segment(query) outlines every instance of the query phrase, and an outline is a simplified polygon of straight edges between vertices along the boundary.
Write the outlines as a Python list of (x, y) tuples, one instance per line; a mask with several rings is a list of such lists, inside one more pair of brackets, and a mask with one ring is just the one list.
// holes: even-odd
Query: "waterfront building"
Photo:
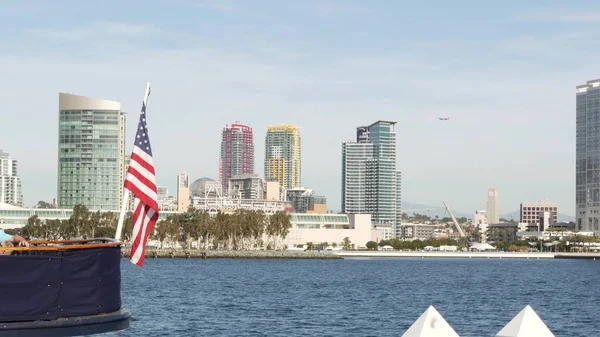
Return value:
[(159, 187), (161, 186), (157, 187), (157, 199), (158, 203), (159, 211), (177, 211), (177, 200), (175, 196), (170, 195), (168, 189), (165, 187)]
[[(423, 224), (408, 223), (404, 223), (399, 226), (401, 235), (399, 239), (406, 240), (426, 240), (434, 238), (442, 237), (445, 235), (440, 235), (441, 225)], [(444, 236), (447, 237), (447, 235)]]
[(17, 160), (11, 157), (9, 153), (4, 152), (0, 149), (0, 203), (3, 203), (15, 206), (23, 206), (23, 200), (21, 186), (21, 180), (18, 174), (18, 164)]
[(177, 177), (177, 211), (182, 212), (186, 212), (190, 205), (190, 189), (189, 176), (184, 172), (180, 172)]
[(348, 214), (371, 214), (374, 223), (391, 225), (397, 238), (401, 236), (400, 224), (401, 214), (401, 174), (396, 168), (396, 139), (395, 122), (380, 120), (368, 126), (357, 127), (356, 141), (347, 141), (342, 144), (342, 212)]
[(261, 211), (268, 215), (274, 214), (279, 211), (289, 210), (288, 203), (284, 201), (252, 199), (244, 199), (225, 197), (191, 197), (191, 206), (197, 209), (206, 211), (213, 215), (217, 214), (217, 212), (228, 213), (232, 213), (239, 209)]
[(243, 175), (238, 175), (232, 176), (229, 180), (229, 189), (227, 195), (232, 198), (249, 199), (266, 199), (266, 181), (262, 177), (257, 174), (247, 174)]
[[(259, 199), (251, 199), (242, 197), (245, 195), (252, 195), (252, 191), (248, 193), (244, 192), (238, 193), (238, 197), (232, 197), (228, 195), (221, 195), (222, 187), (220, 183), (210, 178), (200, 178), (193, 182), (190, 188), (190, 205), (196, 209), (203, 210), (208, 212), (214, 215), (218, 212), (231, 213), (238, 209), (253, 210), (262, 211), (266, 214), (272, 214), (278, 211), (283, 211), (288, 209), (288, 203), (282, 199), (273, 199), (265, 200), (264, 197)], [(229, 186), (235, 188), (237, 183), (234, 178), (234, 183)], [(277, 189), (271, 188), (278, 191), (278, 185), (272, 185)]]
[(512, 223), (502, 223), (492, 224), (488, 224), (487, 238), (488, 242), (513, 242), (517, 240), (516, 234), (518, 231), (525, 230), (523, 227), (518, 224)]
[(477, 228), (480, 235), (480, 242), (482, 243), (486, 243), (487, 239), (488, 221), (486, 212), (482, 210), (476, 210), (473, 219), (473, 225)]
[(222, 193), (226, 195), (229, 188), (229, 181), (233, 176), (250, 174), (254, 174), (254, 148), (252, 128), (246, 125), (236, 123), (230, 126), (226, 125), (222, 131), (222, 136), (220, 148), (219, 173), (219, 180), (223, 189)]
[(312, 189), (302, 188), (298, 188), (290, 189), (286, 190), (286, 199), (292, 206), (294, 213), (315, 213), (319, 214), (327, 213), (326, 206), (326, 198), (320, 195), (316, 195)]
[(496, 224), (500, 223), (498, 193), (498, 192), (494, 184), (488, 189), (488, 193), (486, 207), (486, 213), (488, 221), (488, 224)]
[[(72, 209), (57, 208), (55, 209), (42, 209), (18, 207), (2, 203), (0, 203), (0, 229), (17, 229), (26, 225), (28, 219), (32, 216), (37, 215), (42, 222), (49, 220), (66, 220), (70, 218), (73, 212)], [(170, 215), (178, 213), (175, 211), (161, 211), (159, 214), (159, 220), (165, 220)], [(97, 210), (101, 212), (101, 213), (110, 212), (114, 213), (117, 218), (121, 209), (107, 210), (109, 209)]]
[(546, 200), (544, 200), (537, 202), (525, 202), (520, 204), (520, 223), (536, 224), (540, 224), (540, 218), (543, 218), (544, 212), (549, 212), (549, 217), (548, 221), (551, 223), (556, 223), (558, 220), (558, 203), (554, 202), (550, 202)]
[(348, 238), (352, 247), (357, 248), (365, 248), (368, 241), (373, 241), (377, 242), (383, 239), (384, 234), (382, 229), (377, 228), (371, 221), (371, 216), (368, 214), (307, 214), (291, 213), (290, 220), (292, 226), (289, 230), (288, 235), (283, 240), (283, 244), (290, 246), (304, 244), (311, 242), (316, 245), (325, 242), (329, 244), (335, 243), (338, 246), (343, 245), (344, 238)]
[(301, 187), (301, 140), (298, 126), (294, 125), (277, 125), (268, 127), (266, 136), (265, 145), (264, 173), (265, 179), (269, 181), (273, 180), (278, 181), (285, 189)]
[(71, 208), (80, 203), (92, 210), (111, 209), (119, 209), (123, 193), (123, 179), (125, 171), (125, 115), (121, 110), (120, 102), (109, 101), (64, 93), (59, 93), (58, 162), (58, 186), (57, 190), (58, 208)]
[(600, 78), (576, 87), (576, 178), (576, 222), (578, 230), (600, 233), (600, 104)]

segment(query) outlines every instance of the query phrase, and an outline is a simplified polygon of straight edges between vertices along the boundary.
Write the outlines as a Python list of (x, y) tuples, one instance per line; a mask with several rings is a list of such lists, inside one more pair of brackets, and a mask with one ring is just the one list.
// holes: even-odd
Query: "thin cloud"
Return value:
[(148, 36), (157, 34), (159, 31), (155, 26), (147, 24), (136, 24), (124, 22), (101, 22), (74, 29), (53, 29), (31, 30), (30, 33), (35, 36), (45, 38), (67, 40), (79, 40), (92, 38), (107, 37), (136, 38)]
[(205, 0), (203, 1), (186, 1), (185, 3), (188, 5), (193, 7), (209, 9), (224, 12), (230, 12), (238, 10), (238, 8), (231, 5), (222, 1), (213, 1)]
[(551, 9), (541, 10), (533, 12), (521, 14), (511, 18), (516, 21), (550, 22), (586, 23), (596, 23), (600, 22), (600, 9), (590, 9), (587, 11), (572, 11), (565, 9), (553, 8)]

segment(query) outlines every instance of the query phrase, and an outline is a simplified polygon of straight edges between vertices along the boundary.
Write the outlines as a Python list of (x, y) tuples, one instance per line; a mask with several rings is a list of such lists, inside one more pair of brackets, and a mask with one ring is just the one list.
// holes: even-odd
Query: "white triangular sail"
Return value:
[(528, 304), (522, 311), (518, 314), (502, 329), (497, 333), (496, 337), (555, 337), (553, 333), (549, 329), (537, 314)]
[(401, 337), (459, 337), (459, 336), (433, 306), (430, 306), (412, 325)]

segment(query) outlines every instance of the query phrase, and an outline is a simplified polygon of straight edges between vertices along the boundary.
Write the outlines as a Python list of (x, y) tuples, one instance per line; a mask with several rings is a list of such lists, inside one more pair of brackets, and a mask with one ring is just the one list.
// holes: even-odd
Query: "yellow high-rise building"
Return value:
[(280, 185), (287, 189), (301, 187), (301, 142), (298, 125), (280, 125), (268, 127), (266, 136), (265, 147), (264, 175), (266, 180), (278, 181)]

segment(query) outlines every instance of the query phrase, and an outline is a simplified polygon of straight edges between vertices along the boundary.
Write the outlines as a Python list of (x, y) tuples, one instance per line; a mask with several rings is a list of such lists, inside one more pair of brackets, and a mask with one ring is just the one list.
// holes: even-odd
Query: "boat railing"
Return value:
[(120, 310), (121, 306), (120, 286), (121, 282), (120, 262), (121, 258), (121, 242), (113, 239), (105, 238), (79, 240), (31, 240), (29, 247), (0, 247), (0, 252), (11, 252), (0, 256), (0, 296), (2, 305), (0, 305), (0, 322), (34, 321), (105, 314)]
[(0, 252), (13, 252), (20, 253), (40, 251), (64, 251), (69, 250), (92, 249), (120, 247), (124, 244), (122, 242), (111, 238), (94, 238), (92, 239), (70, 240), (33, 240), (29, 241), (29, 247), (25, 247), (21, 246), (17, 247), (0, 247)]

